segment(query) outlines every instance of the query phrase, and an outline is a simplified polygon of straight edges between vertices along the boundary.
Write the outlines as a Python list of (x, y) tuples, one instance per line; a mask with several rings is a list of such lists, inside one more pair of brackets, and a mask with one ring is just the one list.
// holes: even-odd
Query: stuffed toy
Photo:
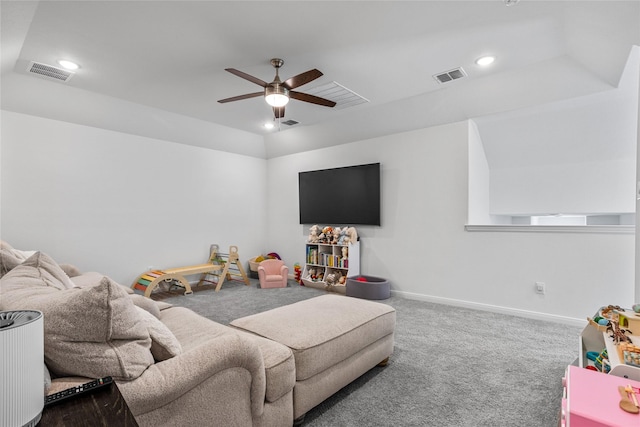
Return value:
[(339, 227), (335, 227), (333, 230), (331, 244), (338, 244), (338, 241), (340, 234), (341, 231)]
[(322, 243), (330, 243), (330, 242), (332, 238), (332, 227), (328, 226), (327, 226), (322, 229), (320, 234), (319, 237), (319, 242)]
[(336, 274), (332, 273), (331, 273), (327, 275), (326, 280), (327, 285), (335, 285), (337, 281), (337, 279)]
[(317, 243), (319, 238), (318, 233), (320, 229), (320, 228), (317, 224), (310, 227), (310, 233), (308, 238), (308, 242), (311, 243)]
[(340, 230), (340, 231), (338, 239), (338, 244), (340, 245), (342, 245), (347, 244), (343, 241), (346, 239), (347, 235), (347, 227), (345, 227)]
[(345, 240), (344, 244), (354, 243), (358, 240), (356, 229), (353, 227), (349, 227), (346, 232), (347, 236), (344, 240)]
[(343, 259), (347, 259), (348, 257), (348, 248), (347, 246), (343, 246), (342, 249), (342, 255)]
[(315, 281), (317, 277), (317, 270), (315, 268), (311, 268), (307, 271), (309, 272), (309, 278), (313, 281)]

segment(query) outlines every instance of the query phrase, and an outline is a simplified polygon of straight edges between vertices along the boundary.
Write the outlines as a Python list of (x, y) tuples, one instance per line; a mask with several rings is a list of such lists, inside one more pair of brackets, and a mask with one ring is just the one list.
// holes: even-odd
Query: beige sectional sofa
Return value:
[[(59, 265), (45, 254), (17, 251), (5, 242), (0, 245), (0, 311), (34, 309), (44, 312), (45, 346), (45, 361), (52, 378), (49, 394), (98, 377), (112, 376), (140, 426), (222, 425), (227, 426), (290, 426), (308, 410), (381, 361), (392, 353), (395, 312), (391, 307), (381, 309), (377, 303), (370, 322), (362, 315), (353, 328), (377, 330), (381, 322), (372, 318), (386, 317), (384, 333), (376, 332), (372, 335), (373, 344), (358, 342), (359, 332), (352, 332), (355, 342), (352, 350), (330, 360), (317, 353), (312, 357), (294, 359), (301, 349), (289, 348), (300, 342), (315, 348), (319, 344), (304, 339), (283, 344), (252, 326), (254, 318), (239, 319), (234, 327), (218, 324), (189, 310), (146, 298), (98, 273), (81, 274), (71, 265)], [(299, 404), (294, 407), (294, 389), (302, 380), (295, 375), (297, 371), (315, 372), (320, 383), (304, 382), (298, 393)], [(299, 311), (282, 307), (273, 313), (265, 312), (263, 319), (289, 312), (296, 316)], [(343, 338), (337, 344), (327, 344), (326, 349), (346, 347)], [(297, 325), (297, 337), (306, 336)], [(353, 377), (344, 377), (344, 371), (349, 371)], [(369, 301), (359, 301), (360, 307)], [(303, 369), (298, 363), (308, 364)], [(310, 368), (309, 363), (318, 365)]]

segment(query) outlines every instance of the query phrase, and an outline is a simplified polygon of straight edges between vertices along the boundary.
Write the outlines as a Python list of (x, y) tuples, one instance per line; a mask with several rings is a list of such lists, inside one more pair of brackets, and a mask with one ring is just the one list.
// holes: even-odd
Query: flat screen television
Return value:
[(368, 164), (320, 170), (299, 172), (299, 211), (301, 224), (340, 225), (380, 225), (380, 203), (381, 199), (380, 184), (380, 163)]

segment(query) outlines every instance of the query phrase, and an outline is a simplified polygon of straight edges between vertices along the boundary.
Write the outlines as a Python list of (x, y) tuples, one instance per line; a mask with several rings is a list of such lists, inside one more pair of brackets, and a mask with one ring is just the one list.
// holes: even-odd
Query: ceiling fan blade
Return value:
[(235, 101), (252, 98), (264, 95), (263, 91), (259, 92), (258, 92), (232, 97), (224, 99), (217, 101), (220, 103), (225, 103)]
[(317, 69), (313, 69), (308, 71), (292, 77), (285, 81), (283, 85), (289, 89), (294, 89), (298, 87), (308, 83), (322, 76), (324, 74)]
[(336, 102), (323, 98), (312, 95), (294, 91), (290, 91), (289, 94), (291, 98), (302, 101), (324, 106), (330, 107), (334, 107), (336, 104)]
[(274, 115), (276, 119), (283, 118), (285, 114), (285, 108), (284, 106), (282, 107), (273, 107)]
[(225, 70), (237, 76), (252, 82), (262, 87), (266, 87), (267, 85), (268, 84), (264, 81), (260, 79), (243, 72), (233, 68), (227, 68)]

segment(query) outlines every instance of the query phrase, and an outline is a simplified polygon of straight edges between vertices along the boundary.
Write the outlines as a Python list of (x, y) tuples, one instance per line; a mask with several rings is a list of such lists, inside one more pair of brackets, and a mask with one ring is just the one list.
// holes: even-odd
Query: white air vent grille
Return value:
[(48, 65), (31, 61), (27, 69), (29, 73), (37, 74), (45, 77), (65, 82), (69, 81), (75, 73), (73, 72), (58, 68)]
[(303, 91), (306, 93), (324, 98), (336, 102), (334, 109), (342, 109), (369, 102), (369, 100), (359, 95), (334, 81), (323, 85), (319, 86)]
[(281, 123), (289, 126), (292, 126), (297, 124), (300, 123), (294, 120), (290, 119), (288, 120), (284, 121)]
[(440, 84), (445, 83), (462, 78), (468, 76), (462, 68), (458, 68), (437, 74), (433, 76)]

